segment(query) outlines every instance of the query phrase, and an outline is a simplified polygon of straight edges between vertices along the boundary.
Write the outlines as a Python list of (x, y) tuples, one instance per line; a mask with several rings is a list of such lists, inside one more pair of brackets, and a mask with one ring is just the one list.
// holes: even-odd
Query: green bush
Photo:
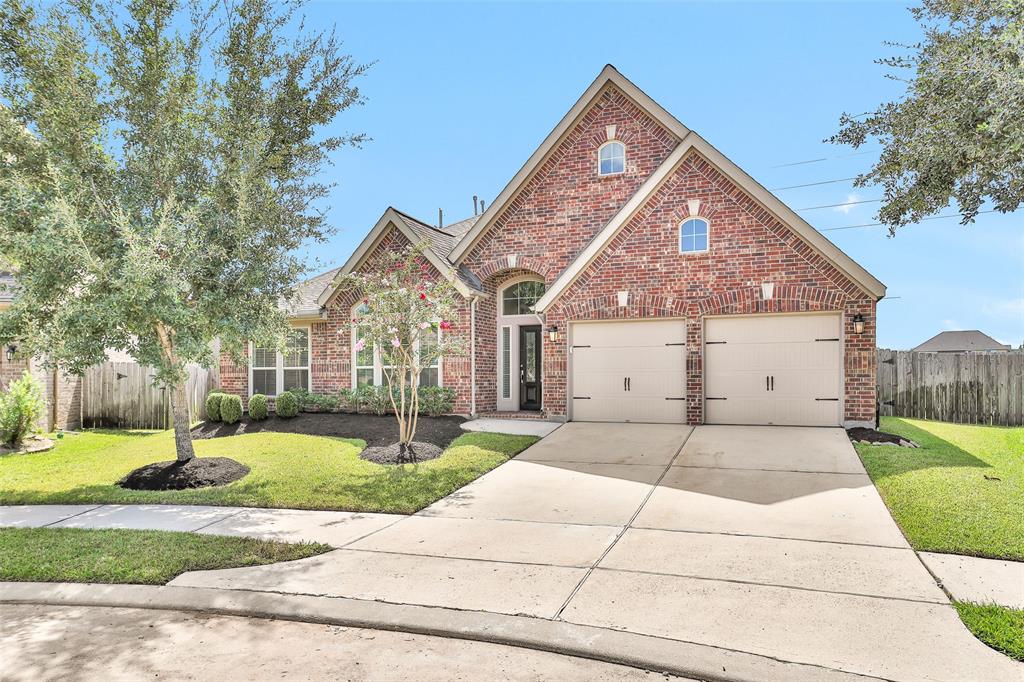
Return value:
[(454, 408), (455, 394), (455, 390), (447, 387), (431, 387), (422, 387), (418, 389), (419, 401), (419, 413), (431, 416), (438, 416), (451, 413)]
[(299, 401), (295, 394), (288, 391), (286, 391), (279, 394), (276, 398), (276, 413), (278, 417), (287, 418), (295, 417), (298, 413), (299, 409)]
[(249, 415), (252, 420), (259, 421), (267, 419), (269, 413), (267, 396), (262, 394), (254, 394), (249, 401)]
[(239, 421), (243, 413), (242, 400), (240, 396), (234, 395), (226, 395), (221, 399), (220, 409), (222, 421), (226, 424), (233, 424)]
[(359, 403), (357, 391), (350, 389), (340, 389), (338, 393), (338, 403), (339, 409), (349, 412), (359, 412)]
[(311, 412), (331, 412), (337, 410), (339, 403), (338, 397), (333, 395), (313, 393), (305, 390), (294, 390), (290, 391), (295, 394), (301, 410)]
[(5, 444), (15, 448), (21, 445), (26, 436), (38, 430), (38, 422), (45, 413), (46, 406), (42, 384), (25, 371), (22, 378), (11, 383), (6, 393), (0, 395), (0, 444)]
[(363, 386), (356, 390), (361, 411), (368, 411), (378, 415), (382, 415), (393, 412), (387, 386)]
[(226, 394), (218, 392), (213, 392), (208, 394), (205, 405), (207, 417), (207, 421), (212, 422), (218, 422), (222, 420), (221, 413), (221, 402)]

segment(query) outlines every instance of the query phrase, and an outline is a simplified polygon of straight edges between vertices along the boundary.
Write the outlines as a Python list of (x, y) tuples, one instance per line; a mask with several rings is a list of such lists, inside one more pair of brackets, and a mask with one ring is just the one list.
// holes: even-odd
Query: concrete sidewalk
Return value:
[[(515, 619), (516, 634), (530, 633), (534, 644), (559, 628), (590, 628), (587, 632), (623, 632), (642, 639), (690, 647), (690, 655), (706, 664), (708, 652), (733, 652), (835, 675), (852, 674), (892, 680), (1022, 680), (1024, 668), (981, 644), (967, 631), (939, 587), (901, 535), (841, 429), (822, 429), (569, 423), (506, 464), (413, 516), (186, 507), (180, 529), (326, 541), (339, 549), (310, 559), (267, 566), (186, 573), (170, 583), (184, 594), (262, 595), (277, 600), (285, 593), (333, 603), (424, 607), (450, 624), (461, 618)], [(109, 507), (34, 512), (51, 523), (75, 525), (170, 523), (175, 509)], [(719, 675), (724, 679), (771, 679), (764, 673)], [(25, 521), (33, 510), (9, 509), (1, 513)], [(697, 668), (672, 668), (673, 672), (701, 678)]]

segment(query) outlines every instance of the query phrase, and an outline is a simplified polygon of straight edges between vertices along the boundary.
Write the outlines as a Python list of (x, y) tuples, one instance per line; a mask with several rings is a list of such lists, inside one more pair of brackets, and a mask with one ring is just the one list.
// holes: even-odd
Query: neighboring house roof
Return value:
[(964, 330), (960, 331), (945, 331), (938, 334), (911, 350), (918, 352), (951, 352), (1006, 351), (1011, 350), (1011, 346), (1000, 343), (994, 339), (978, 330)]

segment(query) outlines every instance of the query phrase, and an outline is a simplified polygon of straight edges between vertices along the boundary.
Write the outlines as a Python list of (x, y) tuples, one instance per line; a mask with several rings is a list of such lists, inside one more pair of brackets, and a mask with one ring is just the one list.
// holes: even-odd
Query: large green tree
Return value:
[(193, 458), (183, 377), (187, 363), (212, 363), (211, 342), (219, 337), (224, 349), (239, 355), (249, 338), (282, 345), (288, 327), (278, 302), (289, 297), (306, 266), (297, 249), (324, 239), (331, 231), (318, 205), (330, 188), (316, 179), (334, 149), (363, 141), (360, 135), (330, 136), (323, 129), (343, 110), (362, 101), (354, 82), (366, 69), (343, 53), (334, 33), (305, 31), (293, 5), (260, 0), (209, 3), (172, 0), (77, 0), (43, 9), (17, 0), (0, 0), (0, 257), (12, 264), (18, 284), (16, 302), (0, 319), (0, 341), (17, 338), (29, 352), (44, 353), (51, 362), (75, 373), (104, 358), (105, 349), (124, 349), (141, 364), (154, 366), (170, 391), (178, 459), (186, 463)]
[(858, 186), (881, 185), (885, 191), (879, 219), (890, 226), (890, 231), (938, 212), (954, 201), (959, 208), (964, 225), (972, 221), (987, 200), (1000, 212), (1015, 211), (1024, 200), (1024, 3), (1019, 0), (924, 0), (920, 6), (910, 10), (923, 27), (923, 42), (906, 47), (909, 54), (879, 60), (880, 64), (897, 69), (892, 77), (906, 82), (906, 95), (863, 116), (842, 115), (840, 132), (829, 140), (858, 147), (875, 138), (883, 145), (878, 162), (855, 182)]

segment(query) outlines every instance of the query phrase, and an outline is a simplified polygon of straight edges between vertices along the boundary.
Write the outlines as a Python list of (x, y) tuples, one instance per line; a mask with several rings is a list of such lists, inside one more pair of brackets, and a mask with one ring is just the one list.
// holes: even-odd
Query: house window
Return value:
[(708, 251), (709, 225), (706, 220), (699, 218), (693, 218), (684, 221), (680, 227), (680, 252), (684, 253)]
[[(387, 385), (387, 379), (384, 372), (391, 369), (391, 365), (384, 365), (379, 348), (367, 343), (359, 352), (354, 350), (359, 339), (363, 338), (363, 327), (357, 322), (352, 324), (353, 362), (353, 385), (356, 389), (361, 386), (380, 386)], [(419, 386), (442, 386), (442, 381), (439, 358), (435, 358), (430, 365), (421, 368)], [(439, 342), (441, 333), (439, 328), (435, 335), (424, 332), (417, 343), (417, 351), (427, 346), (433, 346)], [(369, 309), (366, 305), (360, 305), (353, 309), (353, 316), (356, 320)]]
[(506, 399), (510, 398), (511, 390), (511, 350), (510, 346), (511, 340), (511, 328), (504, 325), (501, 329), (502, 387), (502, 397)]
[(277, 396), (279, 386), (282, 391), (291, 390), (310, 390), (310, 333), (308, 328), (291, 329), (287, 339), (284, 353), (278, 353), (275, 348), (252, 345), (251, 379), (250, 383), (252, 394), (260, 393), (269, 396)]
[(524, 315), (533, 313), (533, 307), (545, 292), (545, 283), (538, 281), (523, 281), (507, 287), (502, 294), (502, 311), (504, 315)]
[(625, 147), (621, 142), (615, 141), (610, 141), (601, 146), (598, 153), (599, 161), (599, 175), (610, 175), (623, 173), (625, 165)]

